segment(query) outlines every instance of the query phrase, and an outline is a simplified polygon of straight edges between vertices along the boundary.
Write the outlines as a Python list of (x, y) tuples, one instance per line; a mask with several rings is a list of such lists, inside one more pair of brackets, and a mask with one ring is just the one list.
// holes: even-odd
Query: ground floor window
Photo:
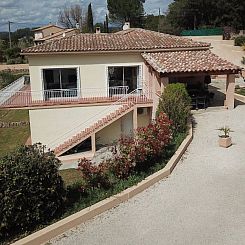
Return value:
[(75, 68), (57, 68), (53, 69), (43, 69), (43, 81), (45, 93), (45, 97), (47, 98), (58, 97), (73, 97), (77, 96), (78, 82), (77, 69)]
[(138, 88), (140, 71), (140, 66), (111, 66), (109, 67), (108, 68), (108, 73), (109, 87), (113, 87), (128, 86), (129, 90), (127, 91), (130, 92)]

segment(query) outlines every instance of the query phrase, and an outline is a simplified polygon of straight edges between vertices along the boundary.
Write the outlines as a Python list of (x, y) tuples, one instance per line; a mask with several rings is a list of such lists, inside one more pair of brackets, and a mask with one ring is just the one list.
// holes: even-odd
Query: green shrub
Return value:
[(157, 112), (157, 115), (161, 112), (167, 113), (166, 114), (172, 122), (173, 127), (173, 131), (174, 133), (179, 132), (185, 132), (186, 130), (187, 125), (187, 121), (190, 115), (190, 109), (191, 111), (190, 103), (191, 105), (191, 100), (185, 87), (184, 84), (178, 83), (174, 84), (170, 84), (165, 88), (164, 92), (161, 96)]
[(0, 162), (0, 238), (5, 238), (34, 229), (38, 225), (44, 224), (61, 214), (65, 200), (65, 191), (62, 179), (58, 172), (60, 162), (51, 151), (45, 152), (45, 149), (40, 143), (32, 146), (22, 146), (14, 152), (2, 158)]
[(5, 87), (13, 82), (24, 75), (23, 73), (21, 74), (15, 74), (13, 73), (9, 70), (4, 70), (6, 71), (1, 71), (0, 74), (0, 89), (4, 88)]
[(235, 38), (235, 46), (241, 46), (245, 45), (245, 36), (239, 36)]

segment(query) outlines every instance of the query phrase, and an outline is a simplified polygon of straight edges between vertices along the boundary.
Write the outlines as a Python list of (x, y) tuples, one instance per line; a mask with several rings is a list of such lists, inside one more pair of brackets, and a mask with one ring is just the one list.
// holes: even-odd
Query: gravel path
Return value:
[[(218, 108), (195, 113), (196, 125), (194, 139), (183, 158), (171, 176), (145, 191), (129, 201), (62, 235), (51, 241), (51, 244), (91, 245), (95, 244), (106, 245), (127, 245), (156, 244), (172, 245), (177, 244), (200, 245), (205, 244), (210, 245), (217, 244), (221, 245), (244, 244), (245, 238), (245, 127), (245, 106), (238, 106), (235, 110), (229, 111)], [(220, 148), (217, 143), (219, 131), (214, 130), (224, 125), (228, 125), (234, 130), (232, 134), (234, 145), (227, 149)]]

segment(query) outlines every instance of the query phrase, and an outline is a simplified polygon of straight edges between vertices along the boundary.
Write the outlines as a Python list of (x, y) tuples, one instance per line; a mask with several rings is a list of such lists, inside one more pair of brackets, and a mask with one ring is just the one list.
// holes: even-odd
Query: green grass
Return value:
[(78, 182), (81, 181), (81, 175), (78, 170), (74, 169), (67, 169), (65, 170), (60, 170), (59, 173), (63, 180), (66, 186), (68, 186), (73, 185), (73, 184)]
[[(0, 158), (4, 155), (14, 150), (19, 146), (26, 143), (27, 140), (30, 135), (30, 130), (29, 126), (20, 126), (22, 127), (10, 128), (0, 128)], [(28, 110), (0, 110), (0, 121), (3, 122), (14, 122), (25, 121), (29, 121), (29, 117)]]
[(245, 88), (236, 88), (235, 92), (238, 94), (245, 96)]

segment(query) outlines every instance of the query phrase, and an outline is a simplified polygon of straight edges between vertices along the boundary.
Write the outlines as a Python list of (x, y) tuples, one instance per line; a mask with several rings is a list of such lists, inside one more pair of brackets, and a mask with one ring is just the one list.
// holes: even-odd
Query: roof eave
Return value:
[(92, 50), (84, 51), (71, 51), (65, 52), (67, 51), (51, 52), (23, 52), (20, 54), (26, 56), (45, 55), (59, 55), (76, 54), (74, 55), (83, 54), (98, 54), (117, 53), (143, 53), (160, 52), (179, 51), (185, 51), (202, 50), (206, 50), (210, 49), (210, 46), (207, 46), (203, 47), (196, 47), (172, 48), (146, 49), (140, 49), (120, 50), (108, 50), (90, 51)]
[(185, 71), (173, 72), (159, 72), (161, 77), (181, 76), (184, 75), (196, 75), (194, 74), (203, 75), (224, 75), (235, 74), (239, 74), (242, 70), (241, 68), (239, 69), (221, 70), (199, 71), (183, 72)]

